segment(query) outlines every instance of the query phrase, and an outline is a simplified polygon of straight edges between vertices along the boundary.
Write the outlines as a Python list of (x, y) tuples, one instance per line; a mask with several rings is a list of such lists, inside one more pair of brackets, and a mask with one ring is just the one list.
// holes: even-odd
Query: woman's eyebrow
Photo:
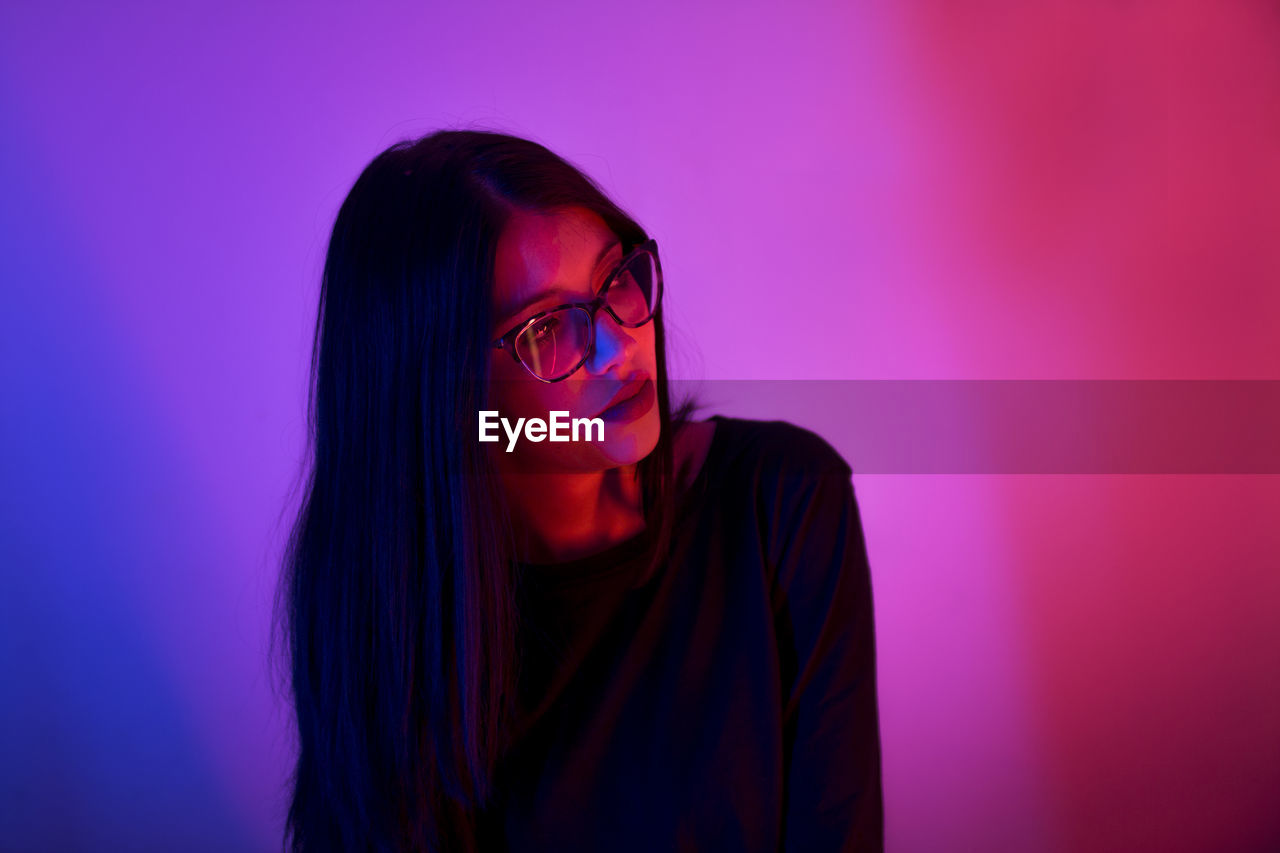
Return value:
[[(554, 286), (550, 289), (526, 301), (518, 307), (502, 312), (499, 316), (505, 320), (514, 319), (517, 315), (522, 315), (531, 307), (547, 299), (554, 294), (568, 292), (562, 287)], [(622, 243), (621, 239), (616, 239), (604, 247), (596, 257), (593, 267), (593, 275), (598, 271), (600, 265), (613, 249), (620, 247)]]

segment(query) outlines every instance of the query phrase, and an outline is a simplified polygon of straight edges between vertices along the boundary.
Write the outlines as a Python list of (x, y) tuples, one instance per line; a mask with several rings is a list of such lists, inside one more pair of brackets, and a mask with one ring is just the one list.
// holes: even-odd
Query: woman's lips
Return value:
[(605, 406), (597, 412), (597, 417), (613, 406), (622, 403), (639, 392), (645, 380), (649, 378), (648, 374), (642, 373), (637, 373), (622, 383), (614, 395)]
[(629, 397), (615, 403), (600, 413), (599, 417), (612, 421), (628, 421), (642, 416), (648, 412), (656, 400), (656, 392), (652, 378), (646, 377), (635, 393)]

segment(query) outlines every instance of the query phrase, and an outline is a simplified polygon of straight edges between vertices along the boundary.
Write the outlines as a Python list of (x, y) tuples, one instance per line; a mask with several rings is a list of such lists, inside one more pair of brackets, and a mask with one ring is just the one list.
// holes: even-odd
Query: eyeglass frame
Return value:
[[(625, 328), (639, 328), (652, 321), (660, 310), (663, 291), (663, 276), (656, 240), (651, 238), (636, 245), (618, 264), (594, 299), (586, 302), (573, 302), (560, 304), (536, 313), (515, 325), (501, 336), (490, 343), (491, 348), (506, 350), (528, 373), (540, 381), (548, 384), (562, 381), (573, 375), (593, 355), (596, 335), (596, 314), (602, 306), (618, 324)], [(562, 376), (554, 379), (546, 379), (537, 375), (520, 357), (516, 350), (514, 341), (532, 325), (545, 316), (569, 308), (582, 308), (588, 313), (588, 342), (584, 356)], [(621, 320), (608, 303), (608, 293), (621, 272), (637, 257), (644, 253), (651, 254), (654, 263), (656, 296), (653, 309), (646, 319), (637, 323), (628, 323)]]

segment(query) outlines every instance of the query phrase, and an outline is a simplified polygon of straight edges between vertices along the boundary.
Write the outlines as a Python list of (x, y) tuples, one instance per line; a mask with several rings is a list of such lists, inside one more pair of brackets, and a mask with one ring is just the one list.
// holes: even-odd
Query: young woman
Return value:
[(819, 436), (783, 421), (693, 420), (691, 403), (670, 409), (661, 306), (663, 283), (657, 243), (578, 169), (534, 141), (483, 131), (443, 131), (384, 150), (364, 169), (338, 212), (326, 258), (311, 366), (308, 482), (285, 556), (279, 599), (299, 742), (284, 842), (293, 850), (393, 851), (462, 850), (880, 850), (883, 832), (872, 597), (865, 545), (847, 463)]

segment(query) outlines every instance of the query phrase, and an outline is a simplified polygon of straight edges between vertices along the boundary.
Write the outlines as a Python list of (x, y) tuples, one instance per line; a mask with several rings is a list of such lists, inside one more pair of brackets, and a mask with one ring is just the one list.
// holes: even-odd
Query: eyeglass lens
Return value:
[[(544, 379), (558, 379), (576, 369), (585, 357), (589, 344), (591, 316), (587, 308), (575, 306), (558, 310), (541, 318), (518, 336), (515, 341), (516, 352), (522, 362), (537, 376)], [(657, 271), (655, 257), (648, 252), (640, 252), (619, 271), (605, 295), (607, 306), (622, 324), (632, 327), (641, 325), (649, 320), (656, 309), (657, 285)]]

